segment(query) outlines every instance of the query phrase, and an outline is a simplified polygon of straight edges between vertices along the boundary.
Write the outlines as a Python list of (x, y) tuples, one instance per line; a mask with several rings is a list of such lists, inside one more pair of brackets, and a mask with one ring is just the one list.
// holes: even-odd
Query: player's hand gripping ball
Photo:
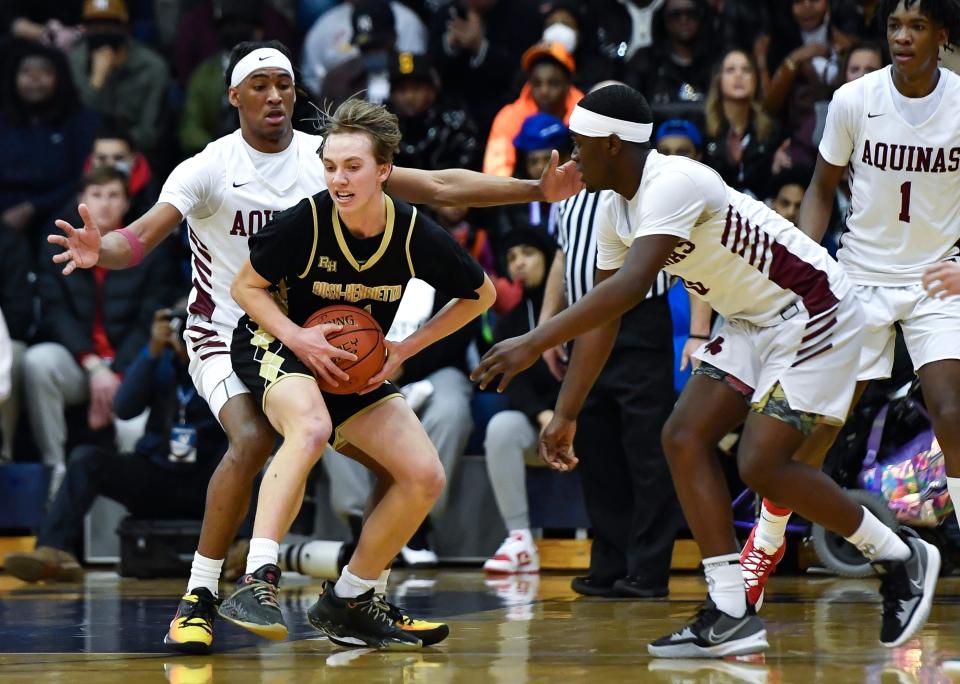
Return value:
[(337, 304), (325, 307), (315, 312), (304, 324), (305, 328), (325, 323), (335, 324), (343, 326), (341, 330), (329, 334), (326, 338), (331, 345), (357, 355), (356, 362), (337, 358), (334, 363), (351, 377), (348, 381), (342, 382), (336, 387), (331, 386), (318, 377), (317, 382), (322, 392), (341, 395), (355, 393), (366, 385), (371, 377), (382, 369), (386, 360), (386, 350), (383, 331), (375, 319), (365, 310), (354, 306)]

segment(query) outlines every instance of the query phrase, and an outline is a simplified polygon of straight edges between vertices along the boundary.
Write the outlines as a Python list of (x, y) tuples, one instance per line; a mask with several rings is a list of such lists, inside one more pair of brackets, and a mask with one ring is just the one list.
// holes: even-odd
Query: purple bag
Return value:
[[(954, 510), (947, 489), (944, 458), (931, 428), (927, 427), (878, 463), (877, 461), (884, 427), (891, 404), (887, 404), (878, 413), (871, 427), (866, 453), (858, 480), (863, 488), (881, 495), (900, 522), (917, 527), (933, 527)], [(908, 397), (902, 400), (924, 417), (929, 427), (929, 415), (920, 403)]]

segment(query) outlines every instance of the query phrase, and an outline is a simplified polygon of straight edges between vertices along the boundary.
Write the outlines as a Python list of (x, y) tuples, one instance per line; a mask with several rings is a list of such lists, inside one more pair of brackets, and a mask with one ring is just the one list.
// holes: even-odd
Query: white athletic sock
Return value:
[[(778, 508), (768, 502), (764, 499), (761, 508), (759, 519), (754, 537), (754, 544), (769, 555), (773, 555), (784, 541), (785, 530), (792, 512), (782, 513), (785, 509)], [(774, 507), (774, 511), (769, 510)]]
[(953, 477), (947, 476), (947, 482), (948, 490), (951, 499), (954, 504), (954, 512), (957, 517), (958, 521), (960, 521), (960, 477)]
[(348, 566), (343, 568), (341, 575), (335, 585), (334, 590), (335, 595), (340, 598), (355, 598), (375, 587), (378, 579), (367, 579), (361, 578), (351, 573)]
[(279, 557), (279, 543), (269, 538), (251, 538), (249, 546), (245, 574), (251, 574), (263, 566), (269, 564), (277, 565)]
[(207, 558), (198, 552), (195, 552), (187, 587), (187, 593), (196, 588), (204, 587), (208, 589), (214, 597), (218, 597), (218, 585), (224, 560)]
[(708, 586), (708, 593), (718, 609), (733, 617), (742, 617), (746, 611), (746, 596), (742, 571), (739, 561), (739, 554), (735, 553), (716, 557), (704, 558), (702, 562)]
[(870, 560), (905, 560), (910, 557), (911, 551), (901, 538), (863, 506), (864, 515), (863, 520), (855, 532), (845, 539), (855, 546)]
[(381, 594), (386, 595), (389, 577), (391, 570), (387, 569), (381, 573), (376, 582), (375, 587), (375, 594)]

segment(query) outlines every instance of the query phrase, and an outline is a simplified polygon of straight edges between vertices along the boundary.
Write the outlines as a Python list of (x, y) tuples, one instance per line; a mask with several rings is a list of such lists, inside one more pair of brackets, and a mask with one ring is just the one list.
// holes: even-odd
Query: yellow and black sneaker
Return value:
[(164, 643), (177, 651), (193, 654), (205, 654), (210, 652), (213, 636), (213, 626), (217, 611), (217, 600), (208, 589), (199, 586), (182, 597), (176, 613), (164, 638)]
[(373, 588), (357, 597), (341, 598), (335, 595), (333, 582), (327, 582), (316, 603), (308, 609), (307, 613), (310, 624), (329, 638), (331, 642), (347, 648), (366, 647), (391, 650), (412, 650), (421, 648), (423, 643), (417, 634), (400, 628), (388, 613), (388, 608), (375, 598)]
[(390, 617), (397, 627), (420, 639), (424, 647), (432, 646), (445, 640), (449, 634), (449, 626), (445, 623), (422, 620), (413, 618), (406, 614), (398, 607), (388, 602), (384, 594), (376, 594), (374, 599), (382, 604)]

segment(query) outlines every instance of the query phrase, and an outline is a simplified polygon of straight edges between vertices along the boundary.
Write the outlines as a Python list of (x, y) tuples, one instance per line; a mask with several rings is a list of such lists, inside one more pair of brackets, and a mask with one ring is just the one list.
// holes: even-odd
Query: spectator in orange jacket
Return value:
[(583, 93), (572, 84), (572, 78), (575, 71), (575, 61), (560, 43), (540, 43), (527, 50), (522, 57), (521, 64), (528, 77), (517, 100), (503, 107), (498, 113), (492, 125), (484, 157), (483, 171), (490, 174), (512, 176), (515, 168), (516, 156), (513, 141), (528, 117), (539, 112), (551, 114), (567, 124), (575, 104), (583, 97)]

